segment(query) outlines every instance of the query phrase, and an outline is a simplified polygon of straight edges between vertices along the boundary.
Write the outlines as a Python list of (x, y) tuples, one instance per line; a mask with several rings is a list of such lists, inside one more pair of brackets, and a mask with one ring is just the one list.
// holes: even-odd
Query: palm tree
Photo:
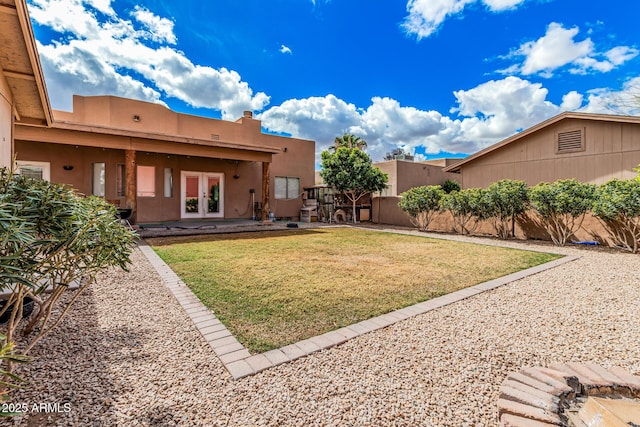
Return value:
[(362, 150), (367, 147), (367, 143), (359, 137), (352, 134), (345, 134), (341, 137), (336, 137), (333, 146), (329, 147), (329, 149), (335, 151), (339, 148), (343, 147), (350, 148), (356, 148)]

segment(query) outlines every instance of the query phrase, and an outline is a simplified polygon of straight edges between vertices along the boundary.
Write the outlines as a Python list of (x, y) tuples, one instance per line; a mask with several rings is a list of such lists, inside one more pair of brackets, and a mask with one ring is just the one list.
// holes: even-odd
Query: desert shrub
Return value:
[(486, 209), (484, 205), (485, 195), (485, 190), (476, 188), (466, 189), (445, 194), (441, 201), (441, 208), (448, 211), (452, 214), (455, 232), (462, 234), (471, 234), (477, 227), (479, 223), (484, 217)]
[(486, 207), (485, 218), (489, 220), (493, 227), (497, 236), (503, 239), (507, 239), (514, 236), (514, 231), (516, 218), (525, 212), (527, 208), (528, 197), (527, 190), (527, 184), (523, 181), (505, 179), (492, 184), (485, 190), (483, 205)]
[(559, 180), (552, 183), (541, 183), (529, 189), (529, 197), (530, 205), (534, 208), (544, 227), (556, 245), (564, 246), (569, 238), (580, 228), (586, 214), (591, 207), (593, 203), (596, 186), (592, 184), (581, 183), (574, 179), (568, 180)]
[(397, 205), (408, 214), (413, 225), (417, 227), (420, 231), (427, 231), (431, 222), (440, 209), (440, 202), (445, 193), (440, 186), (422, 186), (413, 188), (401, 194), (401, 200)]
[[(9, 320), (2, 328), (4, 336), (0, 343), (4, 345), (14, 342), (16, 333), (21, 332), (24, 336), (21, 350), (25, 355), (48, 333), (56, 327), (83, 291), (92, 283), (99, 272), (109, 267), (115, 266), (126, 270), (133, 247), (134, 233), (121, 225), (116, 216), (116, 208), (99, 197), (80, 197), (69, 187), (14, 174), (3, 168), (0, 172), (0, 266), (0, 288), (11, 292), (0, 313), (10, 312)], [(26, 298), (33, 300), (36, 308), (30, 317), (23, 319), (23, 304)], [(64, 293), (72, 293), (63, 305), (60, 300)], [(79, 287), (72, 289), (69, 285), (77, 283)]]
[(446, 194), (449, 194), (454, 191), (460, 191), (461, 187), (459, 183), (455, 181), (448, 179), (441, 185), (441, 186), (443, 190)]
[(592, 208), (593, 214), (603, 220), (612, 236), (615, 243), (636, 254), (640, 243), (640, 182), (634, 179), (630, 180), (620, 180), (614, 179), (598, 187), (595, 192), (595, 196)]

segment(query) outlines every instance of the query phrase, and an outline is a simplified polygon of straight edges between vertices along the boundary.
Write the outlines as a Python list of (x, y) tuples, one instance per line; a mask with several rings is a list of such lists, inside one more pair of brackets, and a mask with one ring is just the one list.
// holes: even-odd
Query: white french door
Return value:
[(220, 173), (181, 171), (181, 218), (224, 218), (224, 174)]

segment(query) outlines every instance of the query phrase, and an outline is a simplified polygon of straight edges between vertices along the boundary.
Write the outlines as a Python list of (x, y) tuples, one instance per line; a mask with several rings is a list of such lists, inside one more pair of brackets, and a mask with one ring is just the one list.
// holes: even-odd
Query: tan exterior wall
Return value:
[[(179, 114), (159, 105), (108, 96), (87, 98), (74, 96), (74, 113), (55, 111), (55, 119), (63, 121), (54, 123), (53, 128), (16, 127), (15, 150), (19, 160), (50, 162), (51, 181), (68, 184), (85, 194), (91, 194), (92, 163), (105, 163), (105, 198), (124, 205), (124, 198), (116, 195), (116, 164), (125, 164), (125, 150), (135, 150), (137, 166), (155, 166), (156, 197), (137, 197), (136, 219), (138, 223), (181, 220), (181, 171), (224, 173), (224, 218), (252, 218), (251, 189), (255, 190), (254, 202), (262, 202), (262, 163), (270, 163), (270, 210), (278, 218), (298, 218), (302, 204), (302, 197), (289, 200), (275, 200), (274, 180), (279, 176), (300, 178), (300, 188), (314, 185), (314, 141), (270, 135), (261, 133), (261, 122), (246, 116), (235, 122), (229, 122)], [(164, 168), (172, 168), (174, 187), (173, 197), (164, 197)], [(62, 169), (66, 166), (73, 166), (72, 170)], [(73, 127), (81, 126), (82, 131)]]
[(12, 130), (13, 126), (12, 97), (11, 92), (3, 72), (0, 69), (0, 167), (11, 167), (12, 157), (12, 152), (13, 134)]
[(54, 111), (54, 120), (60, 122), (79, 123), (107, 128), (168, 135), (175, 135), (204, 140), (231, 142), (242, 144), (259, 146), (264, 144), (260, 121), (244, 117), (233, 122), (177, 113), (161, 105), (129, 99), (110, 96), (85, 97), (74, 95), (73, 100), (73, 112)]
[(460, 174), (443, 172), (443, 168), (446, 164), (446, 159), (442, 159), (441, 161), (435, 164), (422, 162), (414, 162), (399, 160), (386, 161), (373, 164), (384, 172), (388, 174), (390, 190), (385, 193), (386, 196), (393, 197), (398, 196), (402, 193), (412, 188), (427, 185), (441, 185), (448, 179), (459, 182), (461, 178)]
[[(523, 180), (530, 185), (535, 185), (541, 182), (552, 182), (556, 180), (574, 178), (581, 181), (600, 184), (614, 178), (627, 179), (637, 175), (631, 169), (640, 163), (640, 124), (574, 119), (566, 119), (551, 125), (500, 148), (462, 166), (462, 188), (486, 187), (492, 183), (502, 179), (514, 179)], [(561, 154), (556, 153), (555, 133), (584, 128), (585, 136), (585, 151)]]
[[(255, 202), (261, 201), (262, 193), (262, 167), (260, 162), (242, 161), (236, 166), (235, 161), (197, 157), (178, 156), (147, 152), (138, 152), (136, 156), (137, 166), (155, 166), (155, 197), (137, 197), (138, 214), (137, 219), (138, 223), (152, 222), (175, 221), (180, 219), (180, 171), (223, 173), (225, 177), (224, 200), (225, 219), (242, 218), (251, 218), (252, 214), (250, 189), (255, 189)], [(105, 163), (105, 199), (118, 202), (124, 207), (124, 197), (118, 197), (116, 191), (116, 165), (125, 163), (124, 151), (120, 150), (24, 141), (18, 141), (15, 146), (18, 160), (50, 162), (51, 181), (71, 185), (81, 193), (88, 195), (92, 192), (92, 163)], [(310, 186), (313, 182), (313, 148), (304, 143), (301, 150), (295, 149), (295, 141), (289, 141), (293, 148), (280, 155), (275, 155), (271, 169), (270, 188), (272, 210), (277, 217), (298, 217), (302, 203), (301, 199), (282, 201), (274, 199), (274, 176), (285, 176), (300, 177), (301, 186)], [(173, 175), (173, 197), (164, 197), (164, 168), (171, 168)], [(62, 166), (73, 166), (73, 170), (65, 170)], [(232, 177), (237, 174), (238, 180)]]

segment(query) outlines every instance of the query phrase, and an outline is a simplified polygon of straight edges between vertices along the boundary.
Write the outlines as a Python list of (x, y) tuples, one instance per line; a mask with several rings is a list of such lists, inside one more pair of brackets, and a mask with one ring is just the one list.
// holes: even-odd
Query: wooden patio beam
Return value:
[(136, 169), (136, 150), (125, 150), (125, 207), (133, 209), (129, 221), (133, 224), (135, 223), (137, 215), (137, 192)]
[(269, 221), (269, 208), (270, 210), (269, 202), (270, 196), (269, 192), (270, 174), (270, 162), (262, 162), (262, 202), (261, 221)]

